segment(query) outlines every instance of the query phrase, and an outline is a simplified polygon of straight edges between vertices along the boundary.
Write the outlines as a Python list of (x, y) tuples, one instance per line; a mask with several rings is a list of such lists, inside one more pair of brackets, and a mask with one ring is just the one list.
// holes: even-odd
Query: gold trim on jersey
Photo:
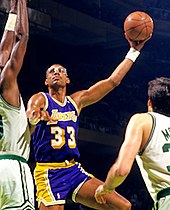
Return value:
[[(78, 192), (83, 185), (87, 180), (85, 180), (79, 184), (77, 188), (73, 191), (72, 196), (72, 200), (76, 203), (77, 203), (76, 198), (76, 197), (78, 193)], [(93, 178), (93, 177), (94, 176), (90, 177)]]
[(66, 160), (63, 162), (48, 163), (41, 163), (37, 162), (36, 164), (36, 168), (39, 169), (45, 169), (43, 170), (48, 169), (54, 169), (63, 168), (67, 168), (72, 166), (76, 164), (77, 163), (73, 160), (75, 159), (73, 159), (69, 161), (67, 160)]
[(65, 98), (63, 103), (52, 97), (51, 97), (56, 103), (63, 107), (66, 105), (66, 98)]
[(65, 202), (65, 200), (62, 200), (56, 201), (51, 190), (51, 188), (48, 177), (48, 166), (47, 168), (36, 166), (35, 170), (34, 171), (34, 177), (37, 188), (37, 197), (38, 205), (39, 207), (41, 202), (46, 206), (58, 204), (64, 204)]
[[(59, 101), (53, 97), (49, 95), (57, 104), (63, 107), (66, 105), (66, 96), (63, 103)], [(45, 103), (46, 110), (48, 106), (48, 99), (45, 93), (43, 92), (39, 92), (43, 94), (46, 100), (46, 105)]]
[(45, 105), (43, 109), (44, 110), (46, 110), (48, 107), (48, 99), (45, 93), (44, 92), (40, 92), (45, 98)]
[[(77, 105), (74, 101), (70, 96), (66, 96), (63, 103), (60, 102), (56, 99), (50, 96), (58, 105), (62, 106), (62, 107), (66, 105), (67, 100), (67, 98), (69, 102), (70, 101), (73, 105), (75, 108), (78, 114), (79, 112)], [(45, 93), (44, 92), (40, 92), (45, 98), (46, 102), (44, 108), (45, 111), (48, 107), (48, 99)]]
[(42, 202), (45, 206), (56, 205), (61, 205), (66, 203), (66, 201), (65, 200), (53, 201), (46, 202), (46, 200), (41, 197), (40, 198), (38, 201), (38, 207), (40, 207), (40, 203)]
[(79, 112), (77, 105), (74, 101), (70, 96), (67, 96), (68, 100), (72, 103), (75, 108), (77, 112), (78, 114)]

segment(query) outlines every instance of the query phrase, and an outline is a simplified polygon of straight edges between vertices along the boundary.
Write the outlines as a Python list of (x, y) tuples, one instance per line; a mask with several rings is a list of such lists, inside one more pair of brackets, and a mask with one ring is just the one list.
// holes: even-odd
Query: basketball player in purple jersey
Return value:
[(79, 157), (79, 151), (77, 147), (78, 131), (79, 124), (78, 121), (79, 115), (82, 109), (98, 101), (120, 84), (121, 81), (132, 66), (139, 54), (141, 49), (146, 41), (138, 43), (128, 40), (131, 47), (125, 58), (112, 73), (110, 77), (98, 82), (86, 90), (79, 91), (69, 96), (66, 95), (66, 87), (70, 82), (67, 71), (64, 67), (59, 64), (55, 64), (46, 70), (46, 75), (45, 84), (48, 88), (48, 93), (41, 92), (32, 96), (28, 102), (27, 111), (27, 115), (33, 132), (32, 139), (34, 147), (36, 166), (34, 174), (37, 190), (37, 198), (40, 210), (63, 210), (68, 194), (72, 193), (72, 200), (94, 209), (107, 210), (127, 210), (132, 208), (130, 202), (116, 192), (115, 191), (107, 195), (105, 204), (100, 204), (96, 202), (94, 197), (95, 191), (103, 182), (86, 172), (77, 161)]

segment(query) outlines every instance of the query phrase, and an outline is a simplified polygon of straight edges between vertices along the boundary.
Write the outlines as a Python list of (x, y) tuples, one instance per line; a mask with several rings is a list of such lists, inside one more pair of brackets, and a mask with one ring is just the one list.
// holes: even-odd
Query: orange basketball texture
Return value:
[(126, 18), (124, 22), (124, 31), (129, 39), (133, 40), (134, 41), (139, 41), (147, 39), (153, 31), (154, 24), (152, 19), (147, 13), (139, 11), (135, 11), (137, 12), (130, 13)]

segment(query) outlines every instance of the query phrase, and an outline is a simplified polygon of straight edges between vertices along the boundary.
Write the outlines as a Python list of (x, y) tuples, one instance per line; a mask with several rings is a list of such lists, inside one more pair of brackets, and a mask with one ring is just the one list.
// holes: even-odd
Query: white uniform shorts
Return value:
[(29, 167), (24, 158), (14, 155), (7, 154), (5, 155), (0, 155), (0, 209), (3, 210), (35, 210), (34, 203), (34, 187), (32, 175)]

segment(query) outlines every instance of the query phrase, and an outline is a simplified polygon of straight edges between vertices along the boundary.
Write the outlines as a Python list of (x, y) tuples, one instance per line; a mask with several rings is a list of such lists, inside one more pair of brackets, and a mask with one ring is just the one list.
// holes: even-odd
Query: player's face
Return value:
[(66, 68), (65, 68), (61, 66), (54, 66), (50, 67), (47, 71), (46, 76), (46, 84), (50, 86), (56, 84), (60, 86), (65, 86), (68, 80), (67, 73), (67, 72)]

